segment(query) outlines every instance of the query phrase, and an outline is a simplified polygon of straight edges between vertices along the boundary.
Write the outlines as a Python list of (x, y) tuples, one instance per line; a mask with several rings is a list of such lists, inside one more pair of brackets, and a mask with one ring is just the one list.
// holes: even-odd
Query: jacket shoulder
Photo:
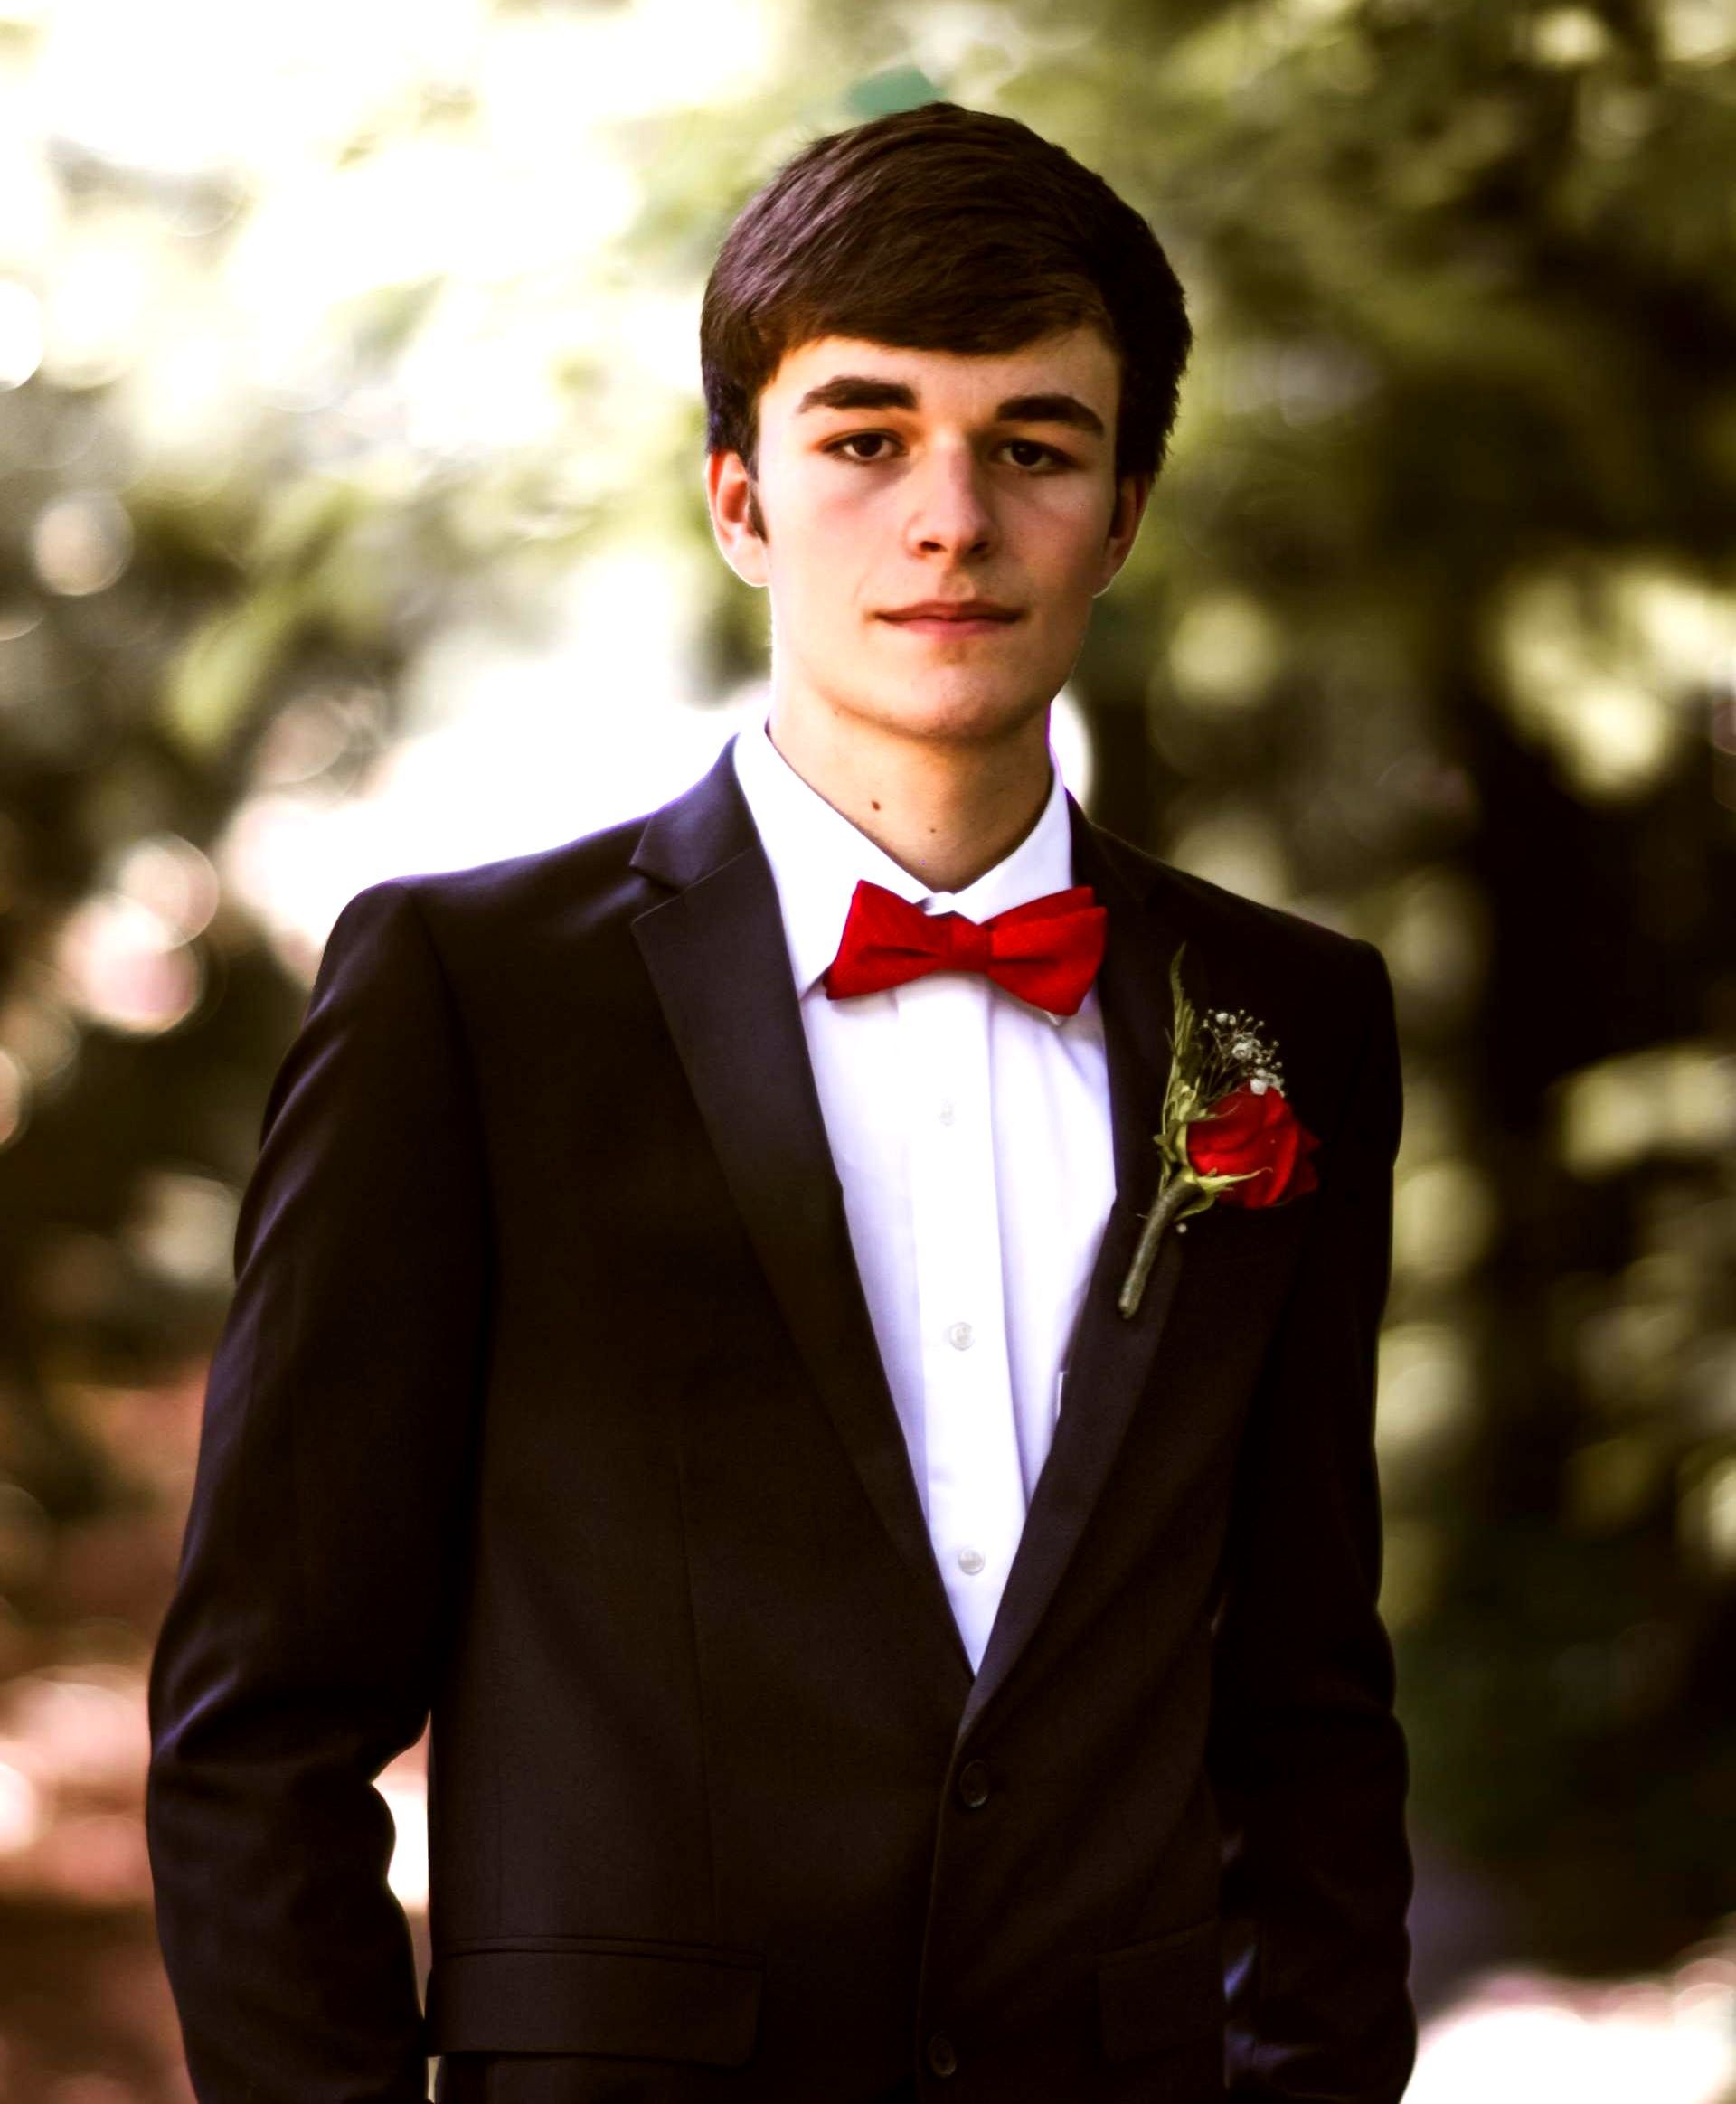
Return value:
[(363, 887), (346, 902), (339, 919), (394, 895), (410, 897), (434, 935), (467, 948), (478, 944), (516, 945), (540, 930), (571, 936), (653, 899), (655, 891), (629, 863), (652, 812), (646, 812), (548, 847), (460, 867), (390, 876)]
[(1145, 896), (1147, 923), (1165, 969), (1179, 951), (1184, 988), (1197, 1008), (1245, 1012), (1276, 1044), (1283, 1061), (1287, 1092), (1319, 1136), (1335, 1128), (1370, 1076), (1379, 1085), (1383, 1125), (1397, 1130), (1399, 1055), (1393, 992), (1384, 958), (1375, 944), (1290, 910), (1258, 902), (1221, 884), (1182, 870), (1111, 835), (1103, 846)]
[(1337, 984), (1367, 977), (1373, 968), (1385, 968), (1374, 943), (1297, 911), (1260, 902), (1214, 882), (1182, 869), (1100, 826), (1098, 831), (1109, 854), (1146, 893), (1149, 909), (1205, 953), (1244, 959), (1252, 969), (1299, 975), (1317, 982), (1323, 974)]

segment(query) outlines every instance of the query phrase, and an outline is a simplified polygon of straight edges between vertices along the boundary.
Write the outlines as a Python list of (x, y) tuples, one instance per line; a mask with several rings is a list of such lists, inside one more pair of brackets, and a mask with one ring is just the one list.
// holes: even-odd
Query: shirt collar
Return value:
[[(1071, 832), (1064, 784), (1052, 756), (1049, 794), (1035, 826), (1004, 858), (958, 892), (930, 892), (815, 789), (788, 761), (771, 740), (767, 717), (746, 724), (732, 741), (734, 768), (776, 881), (798, 999), (806, 995), (835, 957), (857, 880), (866, 878), (933, 914), (955, 910), (978, 920), (1073, 884)], [(1067, 1019), (1042, 1010), (1057, 1024)]]

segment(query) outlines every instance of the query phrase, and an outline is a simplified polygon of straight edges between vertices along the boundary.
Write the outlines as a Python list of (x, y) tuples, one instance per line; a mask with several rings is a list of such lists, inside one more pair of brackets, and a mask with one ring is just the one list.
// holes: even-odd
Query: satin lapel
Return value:
[[(1153, 1143), (1168, 1071), (1172, 1008), (1167, 971), (1181, 932), (1150, 895), (1155, 874), (1091, 824), (1070, 795), (1076, 882), (1092, 883), (1109, 913), (1107, 947), (1097, 981), (1104, 1020), (1117, 1188), (1069, 1354), (1063, 1409), (1033, 1497), (985, 1655), (959, 1721), (960, 1742), (1010, 1675), (1048, 1606), (1100, 1496), (1137, 1402), (1147, 1383), (1184, 1263), (1188, 1242), (1172, 1232), (1165, 1240), (1136, 1316), (1123, 1318), (1115, 1304), (1157, 1181), (1158, 1158)], [(1191, 995), (1203, 986), (1203, 974), (1191, 952), (1184, 967)]]
[(807, 1368), (885, 1529), (911, 1571), (939, 1637), (967, 1676), (970, 1665), (935, 1561), (909, 1458), (862, 1288), (796, 995), (775, 881), (735, 775), (730, 742), (706, 777), (648, 820), (631, 865), (677, 888), (631, 924), (716, 1156), (753, 1247)]

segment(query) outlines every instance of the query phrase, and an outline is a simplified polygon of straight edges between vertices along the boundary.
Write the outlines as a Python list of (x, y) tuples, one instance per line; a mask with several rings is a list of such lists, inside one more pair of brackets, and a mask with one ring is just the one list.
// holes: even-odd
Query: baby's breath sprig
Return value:
[(1238, 1086), (1248, 1086), (1257, 1094), (1263, 1094), (1269, 1086), (1283, 1090), (1284, 1075), (1276, 1043), (1265, 1034), (1265, 1027), (1244, 1009), (1209, 1011), (1203, 1022), (1210, 1045), (1203, 1087), (1213, 1098)]

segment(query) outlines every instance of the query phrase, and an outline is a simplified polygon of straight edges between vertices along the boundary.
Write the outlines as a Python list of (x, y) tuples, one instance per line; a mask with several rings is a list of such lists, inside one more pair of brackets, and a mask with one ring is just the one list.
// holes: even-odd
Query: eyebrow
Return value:
[[(799, 400), (794, 413), (798, 416), (812, 410), (827, 409), (835, 410), (894, 409), (914, 410), (920, 406), (916, 392), (905, 382), (863, 375), (840, 374), (808, 390)], [(1061, 424), (1102, 438), (1106, 435), (1105, 425), (1095, 410), (1071, 394), (1057, 392), (1026, 393), (1006, 398), (996, 406), (994, 420)]]

